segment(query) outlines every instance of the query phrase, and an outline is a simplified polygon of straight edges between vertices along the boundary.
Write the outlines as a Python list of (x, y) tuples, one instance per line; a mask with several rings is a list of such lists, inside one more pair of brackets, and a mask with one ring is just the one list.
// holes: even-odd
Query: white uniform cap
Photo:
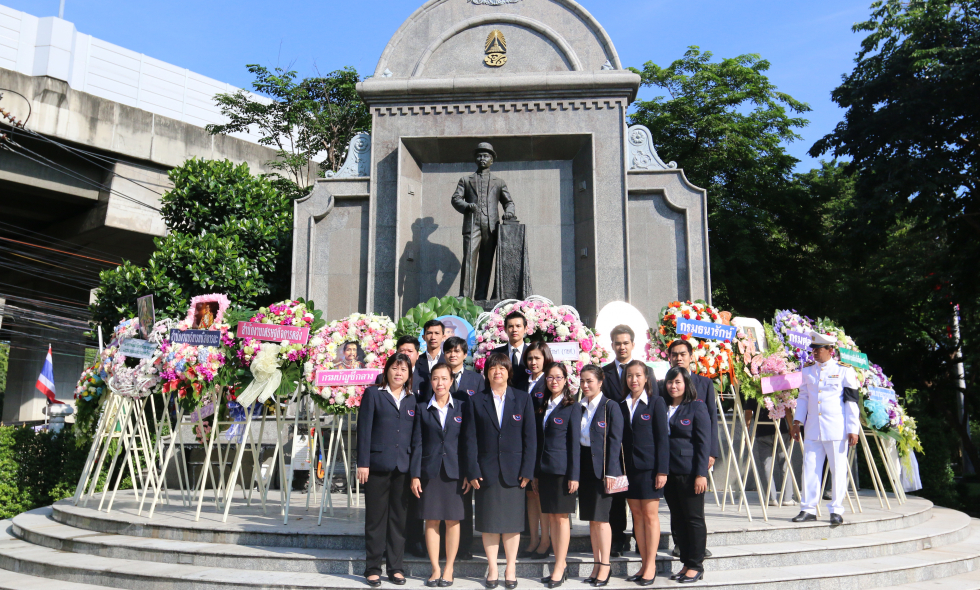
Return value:
[(838, 342), (837, 338), (834, 336), (811, 331), (810, 335), (812, 340), (811, 346), (836, 346)]

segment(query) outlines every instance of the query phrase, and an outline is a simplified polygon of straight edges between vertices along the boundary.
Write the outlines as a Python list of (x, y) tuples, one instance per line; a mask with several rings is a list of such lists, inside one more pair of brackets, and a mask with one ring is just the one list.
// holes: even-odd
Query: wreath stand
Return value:
[[(177, 476), (180, 488), (182, 504), (186, 507), (192, 506), (192, 493), (189, 472), (187, 467), (182, 425), (183, 421), (184, 409), (177, 403), (176, 425), (171, 429), (169, 442), (165, 453), (162, 448), (162, 436), (157, 436), (161, 446), (159, 451), (162, 462), (160, 470), (160, 479), (165, 483), (167, 469), (175, 454), (176, 444), (180, 445), (179, 459), (176, 465)], [(152, 518), (160, 496), (161, 487), (154, 488), (154, 493), (148, 513), (148, 518)], [(164, 419), (169, 419), (168, 409), (171, 401), (176, 402), (176, 394), (170, 392), (165, 405)], [(139, 514), (141, 514), (148, 491), (148, 488), (144, 493), (140, 503)], [(162, 432), (158, 427), (157, 433)]]
[[(330, 491), (332, 479), (336, 464), (338, 451), (341, 455), (347, 477), (347, 507), (351, 507), (355, 500), (359, 506), (359, 489), (352, 495), (350, 460), (349, 455), (352, 422), (356, 419), (356, 414), (347, 421), (347, 445), (344, 444), (344, 421), (347, 415), (335, 414), (331, 423), (330, 438), (326, 455), (322, 455), (327, 462), (317, 525), (321, 526), (324, 508), (329, 503), (330, 516), (334, 516), (334, 508)], [(320, 436), (320, 443), (321, 455), (323, 451), (322, 436)]]
[[(739, 393), (734, 386), (729, 386), (726, 396), (716, 390), (716, 403), (722, 428), (725, 434), (728, 455), (726, 461), (725, 487), (722, 496), (721, 510), (725, 511), (727, 501), (730, 495), (732, 504), (735, 503), (731, 480), (731, 471), (734, 466), (736, 479), (740, 494), (740, 500), (737, 512), (741, 512), (742, 500), (745, 500), (746, 512), (749, 522), (753, 521), (746, 495), (745, 486), (748, 480), (749, 469), (754, 478), (764, 521), (768, 522), (767, 503), (763, 498), (761, 481), (753, 455), (752, 446)], [(725, 397), (734, 401), (732, 421), (730, 429), (722, 404)], [(740, 457), (747, 447), (748, 453), (747, 462), (748, 470), (743, 481)], [(739, 452), (736, 453), (734, 442), (734, 433), (741, 431), (742, 439)]]
[[(111, 442), (115, 438), (114, 431), (118, 420), (118, 416), (121, 406), (121, 397), (110, 391), (101, 398), (100, 405), (100, 416), (89, 453), (83, 468), (73, 499), (73, 505), (77, 506), (89, 488), (90, 479), (98, 480), (102, 465)], [(93, 468), (97, 462), (98, 468), (93, 472)]]
[[(761, 421), (761, 408), (756, 412), (752, 420), (752, 425), (748, 447), (750, 456), (754, 459), (754, 454), (752, 450), (756, 441), (757, 429), (760, 423), (771, 424), (775, 427), (777, 436), (773, 437), (779, 444), (774, 444), (771, 459), (774, 468), (762, 476), (766, 483), (764, 494), (761, 487), (757, 489), (762, 501), (767, 507), (772, 494), (773, 480), (778, 451), (782, 451), (786, 464), (782, 482), (779, 485), (778, 502), (781, 506), (785, 496), (786, 488), (788, 481), (792, 483), (793, 493), (799, 501), (802, 501), (802, 494), (796, 479), (791, 460), (793, 451), (795, 447), (795, 440), (791, 440), (791, 444), (787, 449), (780, 430), (783, 420), (778, 418), (771, 421)], [(746, 486), (748, 482), (748, 472), (746, 471), (745, 477), (741, 485)], [(739, 500), (739, 512), (745, 499), (744, 497)]]
[[(184, 411), (178, 407), (177, 421), (179, 430), (175, 434), (170, 424), (169, 413), (170, 402), (175, 401), (176, 396), (175, 392), (168, 392), (163, 399), (163, 411), (159, 420), (155, 420), (156, 434), (156, 439), (150, 453), (147, 468), (148, 472), (154, 472), (156, 477), (151, 480), (151, 485), (145, 487), (138, 508), (137, 516), (142, 516), (144, 506), (151, 487), (155, 495), (151, 504), (154, 508), (163, 490), (166, 503), (170, 503), (168, 487), (166, 481), (166, 471), (173, 453), (174, 443), (180, 437), (179, 426)], [(187, 490), (184, 484), (184, 478), (178, 462), (177, 474), (182, 503), (186, 507), (191, 504), (186, 494)], [(163, 445), (163, 431), (165, 425), (170, 432), (170, 440), (169, 448), (165, 451)], [(152, 415), (156, 417), (156, 406), (154, 396), (149, 396)]]

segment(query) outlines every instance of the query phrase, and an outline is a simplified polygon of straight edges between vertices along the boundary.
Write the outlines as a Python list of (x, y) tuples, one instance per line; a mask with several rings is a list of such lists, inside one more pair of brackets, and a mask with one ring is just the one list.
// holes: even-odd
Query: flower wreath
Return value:
[(578, 393), (581, 368), (590, 364), (600, 366), (609, 360), (610, 354), (599, 344), (593, 331), (582, 322), (578, 312), (572, 306), (558, 305), (543, 297), (533, 296), (523, 301), (509, 300), (500, 302), (491, 312), (482, 314), (477, 321), (476, 335), (477, 347), (473, 354), (476, 370), (482, 372), (487, 357), (494, 349), (507, 343), (508, 339), (504, 329), (504, 322), (507, 315), (516, 310), (527, 319), (527, 337), (532, 341), (555, 342), (578, 342), (582, 348), (577, 362), (563, 361), (569, 371), (569, 386), (573, 393)]
[[(310, 353), (308, 345), (284, 340), (278, 343), (246, 337), (241, 339), (237, 354), (242, 365), (251, 371), (251, 379), (246, 378), (247, 386), (239, 395), (248, 406), (256, 399), (263, 403), (273, 395), (281, 398), (291, 396), (298, 385), (302, 384), (302, 369)], [(300, 299), (284, 301), (262, 308), (249, 321), (255, 323), (309, 328), (311, 334), (323, 326), (322, 312), (314, 308), (313, 303)]]
[(678, 339), (690, 342), (693, 348), (693, 354), (690, 366), (694, 373), (713, 379), (722, 378), (724, 387), (729, 384), (723, 382), (727, 379), (734, 383), (738, 381), (735, 377), (733, 349), (731, 342), (705, 339), (697, 339), (688, 334), (677, 335), (676, 328), (678, 318), (730, 325), (731, 314), (708, 305), (704, 300), (682, 302), (675, 301), (662, 308), (660, 315), (661, 319), (657, 328), (651, 328), (647, 354), (648, 358), (665, 358), (669, 344)]
[(309, 342), (310, 356), (304, 367), (304, 374), (314, 401), (326, 412), (332, 414), (344, 414), (359, 407), (366, 386), (326, 387), (315, 387), (316, 371), (342, 369), (336, 361), (343, 345), (349, 342), (355, 342), (364, 355), (362, 362), (364, 368), (383, 369), (386, 362), (396, 349), (395, 331), (397, 326), (388, 316), (356, 313), (346, 318), (332, 322), (317, 332)]
[(809, 335), (814, 329), (813, 320), (801, 315), (795, 310), (778, 310), (774, 316), (773, 325), (775, 334), (782, 345), (802, 365), (813, 362), (812, 351), (808, 349), (794, 347), (789, 344), (787, 332), (793, 331)]
[(160, 391), (161, 378), (159, 372), (162, 362), (162, 352), (160, 348), (166, 340), (173, 322), (168, 317), (156, 322), (147, 340), (158, 347), (152, 358), (144, 359), (128, 358), (118, 350), (123, 341), (139, 337), (139, 318), (123, 320), (115, 329), (112, 341), (102, 352), (101, 363), (105, 373), (105, 381), (115, 393), (139, 399)]
[(74, 394), (76, 416), (74, 430), (80, 434), (90, 432), (97, 417), (98, 410), (103, 395), (108, 389), (104, 379), (106, 378), (101, 366), (101, 360), (97, 360), (83, 371), (76, 386)]
[(192, 412), (202, 405), (202, 401), (209, 386), (227, 385), (229, 380), (222, 372), (232, 354), (235, 344), (229, 333), (230, 327), (223, 322), (225, 312), (229, 306), (229, 299), (224, 295), (215, 294), (192, 297), (187, 317), (173, 328), (183, 331), (191, 329), (194, 324), (197, 306), (201, 303), (213, 302), (218, 304), (218, 313), (209, 329), (221, 332), (221, 343), (218, 347), (202, 346), (186, 343), (172, 343), (168, 340), (162, 345), (163, 359), (161, 377), (165, 382), (162, 389), (162, 393), (177, 392), (177, 402), (187, 412)]
[(764, 326), (767, 352), (757, 353), (752, 342), (743, 330), (739, 330), (735, 346), (737, 353), (734, 358), (740, 385), (740, 392), (744, 398), (754, 399), (767, 408), (771, 417), (779, 419), (785, 418), (787, 409), (795, 409), (798, 389), (780, 391), (769, 394), (763, 394), (761, 384), (764, 377), (790, 374), (798, 370), (798, 364), (783, 345), (774, 327), (766, 322)]

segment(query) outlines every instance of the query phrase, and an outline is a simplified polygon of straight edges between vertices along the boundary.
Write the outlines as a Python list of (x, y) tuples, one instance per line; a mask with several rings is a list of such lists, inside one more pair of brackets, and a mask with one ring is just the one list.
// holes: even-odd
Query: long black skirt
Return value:
[(462, 489), (462, 480), (450, 479), (447, 475), (443, 466), (439, 478), (422, 479), (422, 493), (418, 503), (418, 518), (425, 520), (442, 520), (460, 521), (465, 518), (465, 507)]
[(590, 447), (582, 447), (581, 478), (579, 490), (579, 505), (580, 519), (584, 521), (605, 522), (610, 522), (610, 511), (612, 506), (613, 496), (605, 493), (605, 481), (595, 478)]
[(522, 533), (525, 527), (525, 505), (526, 497), (525, 490), (519, 486), (507, 486), (499, 476), (494, 479), (484, 478), (479, 489), (475, 491), (475, 529), (482, 533), (502, 534), (507, 533)]

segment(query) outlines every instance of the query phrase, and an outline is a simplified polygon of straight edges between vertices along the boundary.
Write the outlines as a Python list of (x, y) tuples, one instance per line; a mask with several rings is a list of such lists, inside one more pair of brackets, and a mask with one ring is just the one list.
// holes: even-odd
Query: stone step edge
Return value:
[[(53, 505), (53, 519), (62, 524), (95, 532), (164, 539), (275, 547), (297, 547), (297, 538), (312, 537), (325, 543), (344, 545), (341, 549), (351, 549), (357, 544), (363, 544), (363, 534), (301, 533), (286, 530), (266, 532), (257, 526), (219, 530), (176, 526), (164, 523), (160, 514), (152, 520), (141, 518), (141, 522), (134, 522), (118, 512), (106, 514), (89, 509), (77, 509), (70, 505), (70, 501), (62, 501)], [(788, 523), (770, 528), (749, 530), (742, 525), (729, 529), (708, 531), (708, 547), (770, 542), (775, 535), (784, 534), (783, 541), (803, 541), (821, 538), (828, 526), (824, 519), (815, 523)], [(834, 536), (852, 536), (905, 529), (921, 524), (931, 518), (932, 503), (916, 497), (918, 508), (907, 512), (892, 511), (884, 518), (865, 521), (855, 521), (845, 518), (845, 524), (836, 528)], [(669, 530), (661, 533), (661, 547), (669, 547)], [(324, 548), (319, 544), (307, 543), (303, 547)], [(573, 535), (573, 540), (588, 539), (583, 535)], [(83, 514), (75, 510), (86, 510)]]
[(102, 586), (98, 586), (87, 584), (75, 583), (36, 577), (11, 571), (4, 571), (2, 576), (0, 576), (0, 590), (111, 590), (111, 587)]
[[(261, 571), (242, 571), (208, 567), (150, 563), (65, 553), (19, 541), (19, 546), (10, 549), (8, 540), (0, 553), (0, 569), (10, 569), (41, 577), (71, 580), (89, 577), (107, 577), (114, 582), (113, 587), (134, 588), (136, 584), (118, 585), (122, 582), (138, 582), (142, 588), (151, 580), (160, 578), (151, 572), (158, 569), (167, 582), (167, 588), (185, 588), (191, 590), (201, 583), (210, 588), (243, 588), (262, 587), (271, 582), (278, 588), (348, 588), (363, 590), (362, 577)], [(980, 567), (980, 524), (972, 523), (970, 536), (966, 541), (940, 549), (919, 552), (920, 559), (910, 559), (905, 556), (877, 558), (848, 562), (849, 570), (836, 574), (819, 564), (812, 566), (789, 566), (740, 570), (724, 572), (725, 582), (717, 584), (709, 578), (698, 584), (702, 587), (743, 587), (747, 585), (763, 590), (785, 588), (785, 583), (794, 580), (817, 580), (821, 583), (847, 577), (848, 586), (870, 588), (890, 584), (882, 576), (907, 574), (920, 569), (927, 575), (914, 580), (935, 578), (933, 570), (945, 566), (957, 569), (953, 576)], [(808, 569), (814, 570), (817, 575), (800, 575)], [(936, 559), (922, 559), (923, 555)], [(883, 569), (882, 562), (889, 562)]]
[[(363, 550), (356, 550), (356, 555), (350, 556), (350, 550), (334, 549), (294, 549), (295, 553), (286, 555), (257, 546), (193, 542), (165, 539), (154, 539), (150, 542), (163, 548), (146, 547), (147, 538), (99, 533), (75, 536), (46, 534), (40, 529), (48, 523), (85, 533), (85, 529), (76, 529), (49, 519), (51, 508), (42, 508), (19, 515), (13, 519), (14, 535), (31, 543), (54, 549), (108, 557), (103, 551), (119, 550), (135, 554), (122, 559), (140, 559), (162, 563), (189, 563), (180, 560), (183, 555), (203, 555), (214, 558), (230, 560), (363, 561)], [(760, 555), (782, 556), (803, 551), (825, 554), (864, 550), (885, 545), (915, 544), (930, 548), (938, 547), (961, 541), (969, 532), (970, 518), (964, 514), (950, 509), (934, 508), (929, 522), (900, 530), (893, 540), (876, 538), (888, 533), (869, 534), (863, 542), (855, 542), (866, 536), (839, 537), (849, 541), (841, 546), (826, 545), (822, 547), (813, 546), (814, 541), (791, 543), (746, 544), (735, 549), (715, 547), (717, 555), (707, 561), (751, 559)], [(592, 558), (590, 553), (571, 552), (570, 557), (585, 556), (584, 562)], [(428, 563), (428, 559), (406, 556), (406, 561)], [(522, 563), (541, 564), (549, 560), (518, 560)], [(661, 553), (657, 560), (671, 561), (677, 559)], [(916, 531), (916, 529), (943, 526), (941, 530)], [(175, 559), (156, 559), (161, 554), (172, 555)], [(638, 561), (638, 557), (622, 558), (616, 561)], [(485, 556), (476, 556), (475, 561), (485, 564)], [(902, 551), (910, 552), (919, 548)]]
[(881, 588), (877, 590), (935, 590), (938, 588), (945, 588), (959, 590), (980, 590), (980, 567), (970, 572), (950, 577), (928, 580)]

